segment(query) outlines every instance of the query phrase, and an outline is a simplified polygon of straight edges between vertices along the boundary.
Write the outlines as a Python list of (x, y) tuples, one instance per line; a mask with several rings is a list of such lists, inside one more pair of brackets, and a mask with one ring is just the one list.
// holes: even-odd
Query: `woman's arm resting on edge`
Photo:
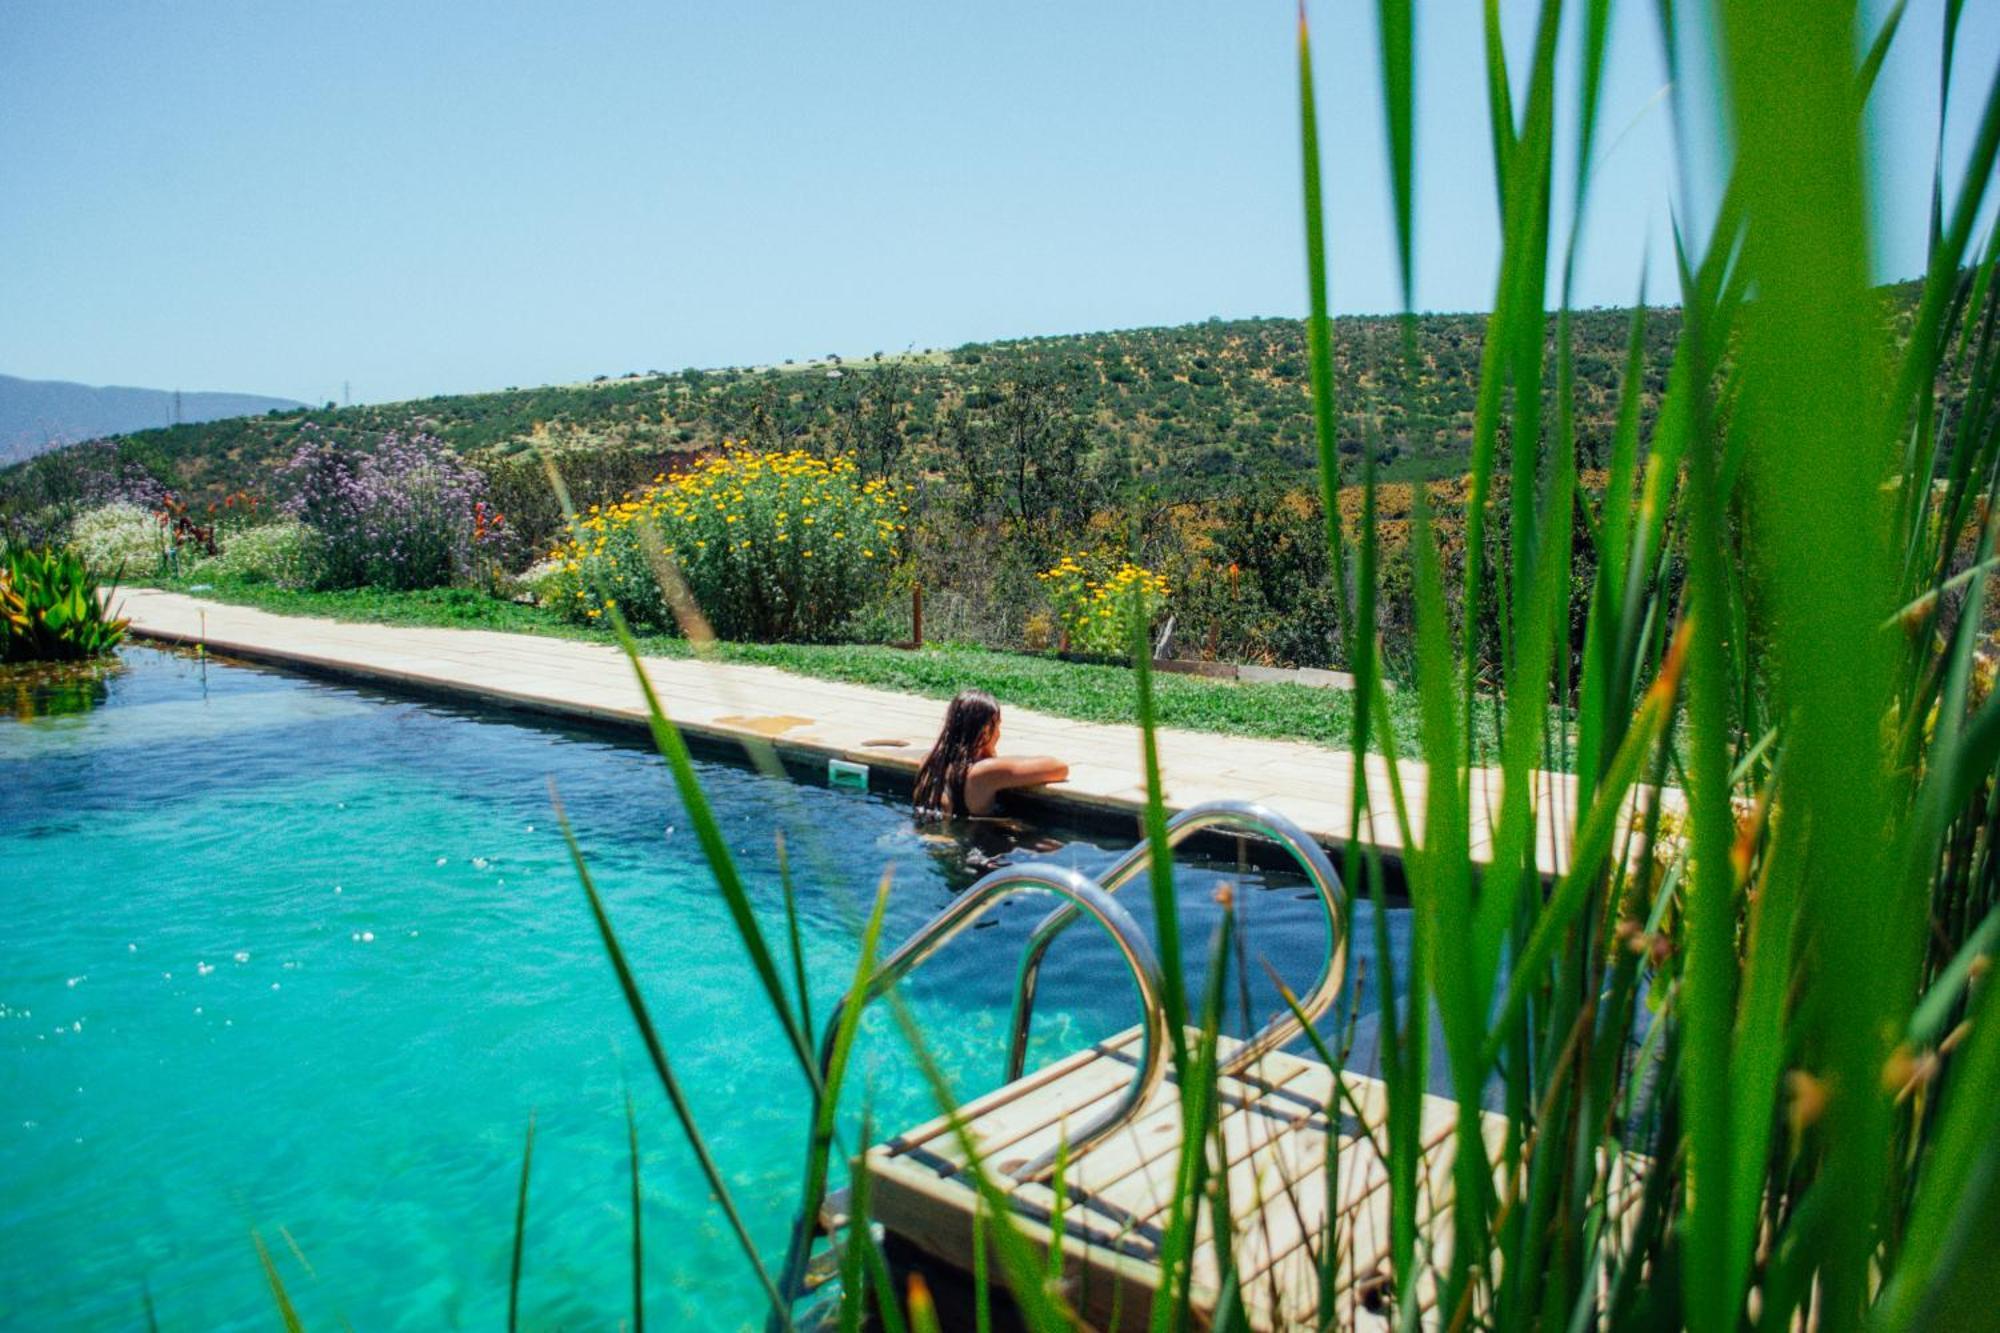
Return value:
[(1069, 767), (1065, 761), (1049, 756), (997, 756), (975, 764), (970, 775), (980, 776), (996, 783), (996, 790), (1010, 787), (1063, 781), (1068, 777)]
[(1050, 756), (1015, 757), (992, 757), (978, 762), (967, 774), (966, 785), (968, 813), (984, 814), (989, 812), (994, 796), (1007, 789), (1065, 781), (1070, 769), (1066, 762)]

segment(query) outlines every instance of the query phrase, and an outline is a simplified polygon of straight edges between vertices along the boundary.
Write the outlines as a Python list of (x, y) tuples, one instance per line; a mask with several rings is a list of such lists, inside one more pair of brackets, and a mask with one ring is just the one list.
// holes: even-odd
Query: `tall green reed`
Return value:
[[(1473, 1327), (1945, 1326), (1978, 1318), (1977, 1243), (2000, 1223), (2000, 1004), (1986, 978), (2000, 923), (1992, 834), (2000, 824), (2000, 706), (1984, 618), (2000, 508), (2000, 232), (1974, 241), (2000, 144), (2000, 77), (1986, 87), (1968, 159), (1935, 163), (1930, 253), (1914, 319), (1895, 339), (1872, 281), (1864, 110), (1903, 13), (1899, 4), (1864, 46), (1853, 2), (1715, 0), (1703, 16), (1716, 68), (1685, 67), (1684, 14), (1665, 0), (1652, 7), (1672, 64), (1681, 159), (1728, 164), (1715, 215), (1678, 221), (1676, 276), (1684, 319), (1657, 419), (1645, 430), (1638, 411), (1646, 312), (1637, 308), (1603, 487), (1586, 492), (1577, 473), (1570, 305), (1615, 12), (1612, 0), (1540, 3), (1526, 53), (1507, 50), (1496, 0), (1484, 5), (1488, 104), (1502, 243), (1474, 426), (1463, 582), (1454, 616), (1422, 488), (1413, 515), (1418, 727), (1396, 734), (1373, 627), (1379, 564), (1371, 468), (1354, 537), (1341, 528), (1327, 253), (1309, 34), (1301, 10), (1298, 77), (1315, 418), (1344, 647), (1358, 684), (1352, 747), (1420, 760), (1429, 778), (1414, 803), (1393, 763), (1385, 791), (1354, 784), (1355, 828), (1380, 808), (1403, 830), (1413, 947), (1399, 965), (1380, 927), (1376, 952), (1386, 1116), (1370, 1129), (1390, 1182), (1388, 1272), (1355, 1274), (1350, 1233), (1328, 1214), (1315, 1238), (1321, 1323), (1361, 1318), (1363, 1278), (1398, 1322)], [(1150, 1327), (1247, 1318), (1232, 1260), (1239, 1211), (1219, 1152), (1218, 1033), (1231, 960), (1229, 917), (1211, 951), (1209, 994), (1189, 1008), (1146, 647), (1133, 642), (1147, 837), (1183, 1132)], [(764, 991), (800, 1061), (811, 1114), (811, 1163), (791, 1255), (774, 1280), (738, 1223), (748, 1262), (786, 1325), (832, 1169), (853, 1006), (832, 1035), (828, 1077), (817, 1072), (789, 889), (793, 998), (719, 835), (701, 838)], [(966, 1154), (995, 1271), (979, 1273), (1005, 1286), (1029, 1328), (1073, 1327), (1057, 1264), (1032, 1252), (909, 1013), (889, 995), (901, 1032)], [(1404, 312), (1415, 300), (1417, 46), (1410, 0), (1377, 0), (1385, 120)], [(842, 1263), (841, 1324), (903, 1325), (902, 1299), (866, 1226), (867, 1181), (857, 1174)], [(621, 626), (660, 746), (700, 831), (712, 826), (687, 754)], [(1597, 559), (1574, 676), (1565, 650), (1573, 540), (1579, 526)], [(1456, 1104), (1449, 1188), (1428, 1193), (1427, 1097)], [(1725, 143), (1701, 140), (1687, 91), (1710, 73), (1726, 97)], [(1347, 878), (1388, 908), (1380, 853), (1357, 842), (1345, 849)], [(644, 1001), (593, 894), (592, 905), (642, 1032)], [(1218, 1292), (1197, 1293), (1192, 1256), (1206, 1237), (1222, 1257)], [(655, 1066), (692, 1144), (703, 1142), (652, 1036)], [(878, 949), (880, 898), (861, 935), (860, 987)], [(1477, 709), (1496, 715), (1496, 751), (1476, 749)], [(1950, 0), (1941, 57), (1948, 71), (1963, 5)], [(1445, 1086), (1430, 1085), (1432, 1025), (1443, 1039)], [(1489, 843), (1475, 832), (1498, 764)], [(1573, 744), (1573, 784), (1545, 772)], [(1565, 189), (1571, 233), (1556, 235), (1554, 202)], [(1505, 1127), (1494, 1149), (1481, 1129), (1489, 1107)], [(1558, 171), (1565, 117), (1576, 170)], [(907, 1311), (918, 1328), (936, 1317), (921, 1297)], [(1550, 827), (1566, 854), (1543, 872)]]

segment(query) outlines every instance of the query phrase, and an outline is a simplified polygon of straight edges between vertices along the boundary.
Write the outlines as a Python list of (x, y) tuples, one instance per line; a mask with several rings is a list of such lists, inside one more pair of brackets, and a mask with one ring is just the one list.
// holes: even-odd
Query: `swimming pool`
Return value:
[[(547, 782), (554, 778), (695, 1112), (769, 1263), (781, 1257), (804, 1139), (804, 1091), (657, 756), (618, 739), (133, 646), (90, 708), (0, 723), (0, 1328), (142, 1327), (149, 1300), (163, 1329), (269, 1327), (276, 1315), (251, 1236), (263, 1239), (308, 1327), (495, 1327), (504, 1321), (522, 1134), (531, 1111), (537, 1124), (522, 1296), (525, 1327), (613, 1327), (630, 1313), (625, 1087), (636, 1097), (643, 1163), (648, 1315), (666, 1327), (740, 1327), (760, 1320), (757, 1292), (645, 1060), (551, 814)], [(895, 876), (884, 943), (898, 942), (970, 880), (963, 847), (920, 840), (898, 800), (776, 780), (730, 762), (702, 760), (700, 773), (775, 941), (783, 938), (774, 833), (785, 830), (797, 884), (816, 1020), (847, 985), (858, 951), (853, 925), (886, 866)], [(967, 1095), (998, 1080), (1015, 958), (1047, 900), (1022, 899), (952, 944), (907, 987), (933, 1051)], [(1302, 987), (1320, 966), (1319, 910), (1294, 878), (1183, 859), (1178, 884), (1191, 940), (1207, 935), (1219, 883), (1236, 883), (1252, 948)], [(1038, 1010), (1036, 1060), (1129, 1026), (1137, 1011), (1111, 946), (1079, 928), (1050, 955)], [(891, 1130), (934, 1112), (879, 1013), (859, 1053), (848, 1124), (867, 1084), (877, 1125)], [(1091, 870), (1121, 846), (1056, 829), (1053, 859)], [(1147, 925), (1143, 888), (1121, 897)]]

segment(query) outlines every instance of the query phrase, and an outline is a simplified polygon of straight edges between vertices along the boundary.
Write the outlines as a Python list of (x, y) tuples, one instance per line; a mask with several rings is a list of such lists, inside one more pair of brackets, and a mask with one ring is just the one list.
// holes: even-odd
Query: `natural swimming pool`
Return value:
[[(251, 1236), (263, 1238), (308, 1326), (343, 1321), (357, 1328), (495, 1326), (504, 1320), (522, 1134), (531, 1110), (538, 1120), (522, 1296), (525, 1326), (611, 1327), (630, 1313), (625, 1087), (635, 1094), (643, 1159), (648, 1315), (669, 1327), (739, 1327), (759, 1320), (757, 1292), (647, 1065), (551, 814), (547, 782), (554, 777), (678, 1073), (746, 1219), (775, 1264), (798, 1186), (804, 1091), (657, 756), (619, 739), (134, 647), (88, 709), (0, 723), (0, 1327), (142, 1327), (149, 1299), (163, 1328), (268, 1327), (275, 1313)], [(886, 866), (895, 873), (884, 944), (900, 941), (970, 880), (963, 847), (922, 842), (901, 801), (775, 780), (726, 761), (702, 761), (700, 772), (775, 941), (783, 938), (774, 833), (787, 833), (817, 1020), (850, 980), (858, 950), (853, 924)], [(908, 990), (933, 1051), (968, 1096), (998, 1080), (1015, 959), (1047, 899), (1012, 903), (917, 972)], [(1320, 965), (1319, 910), (1293, 877), (1183, 858), (1177, 884), (1191, 941), (1207, 937), (1217, 885), (1238, 884), (1250, 946), (1301, 987)], [(1038, 1060), (1130, 1025), (1135, 1003), (1110, 946), (1078, 928), (1051, 955), (1038, 1012)], [(878, 1127), (890, 1131), (934, 1113), (887, 1023), (876, 1021), (859, 1057)], [(1124, 845), (1056, 828), (1053, 859), (1090, 870)], [(1120, 898), (1147, 925), (1143, 884)], [(1369, 937), (1365, 903), (1353, 923), (1357, 953)]]

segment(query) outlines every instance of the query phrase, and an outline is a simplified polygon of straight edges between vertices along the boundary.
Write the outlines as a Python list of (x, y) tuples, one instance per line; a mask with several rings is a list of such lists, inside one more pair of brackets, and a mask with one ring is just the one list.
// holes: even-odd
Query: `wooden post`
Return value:
[(920, 583), (912, 586), (912, 649), (921, 649), (923, 645), (923, 590)]

